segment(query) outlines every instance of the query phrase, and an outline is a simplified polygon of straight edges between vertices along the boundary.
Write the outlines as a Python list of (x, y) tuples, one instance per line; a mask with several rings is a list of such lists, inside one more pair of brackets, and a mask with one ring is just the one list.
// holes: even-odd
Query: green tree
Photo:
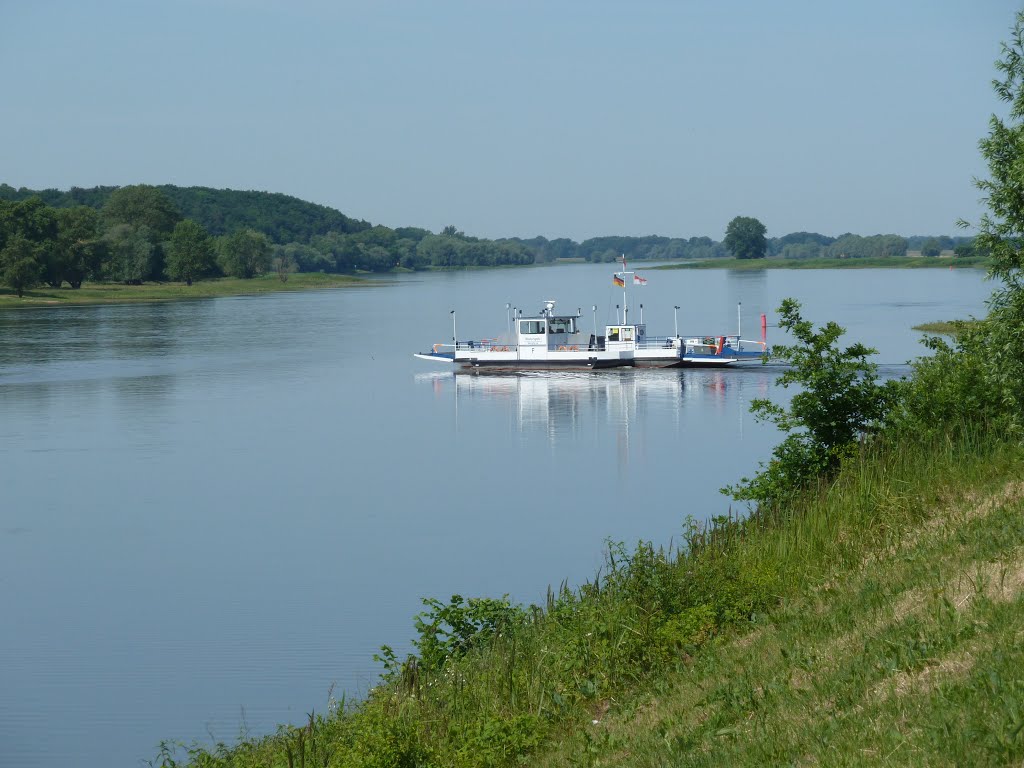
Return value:
[(24, 291), (36, 286), (44, 278), (57, 288), (62, 280), (53, 277), (47, 268), (57, 250), (57, 218), (53, 209), (46, 205), (40, 197), (32, 196), (16, 203), (0, 202), (0, 273), (4, 282), (16, 291), (19, 297), (23, 296)]
[(827, 477), (836, 470), (860, 438), (877, 430), (898, 396), (899, 384), (892, 381), (881, 384), (877, 382), (877, 366), (867, 359), (877, 351), (857, 343), (843, 349), (837, 343), (845, 330), (832, 321), (815, 332), (811, 322), (802, 319), (799, 303), (792, 299), (785, 299), (779, 309), (779, 326), (792, 334), (797, 344), (774, 346), (771, 351), (771, 358), (790, 366), (775, 382), (782, 386), (799, 385), (802, 389), (794, 395), (788, 410), (764, 398), (753, 400), (751, 410), (758, 419), (772, 422), (788, 436), (774, 449), (768, 466), (754, 478), (722, 490), (740, 500), (749, 500), (772, 506), (819, 478)]
[(39, 247), (20, 234), (7, 238), (5, 247), (0, 252), (0, 278), (17, 293), (18, 298), (23, 297), (24, 291), (36, 286), (40, 281), (41, 267), (37, 254)]
[(48, 206), (37, 196), (33, 196), (19, 202), (0, 202), (0, 251), (4, 248), (9, 238), (21, 237), (38, 247), (57, 237), (57, 220), (53, 209)]
[(218, 260), (224, 273), (231, 276), (248, 279), (266, 272), (270, 264), (271, 247), (266, 236), (252, 229), (245, 229), (218, 239)]
[(80, 288), (85, 277), (94, 277), (99, 274), (105, 249), (99, 235), (99, 215), (95, 209), (85, 206), (75, 206), (68, 208), (55, 209), (57, 228), (56, 251), (51, 266), (54, 271), (53, 278), (62, 281), (67, 281), (73, 289)]
[(988, 164), (990, 178), (975, 181), (977, 188), (982, 191), (988, 210), (981, 218), (978, 235), (974, 242), (976, 248), (988, 250), (992, 259), (991, 274), (1007, 283), (1009, 289), (1020, 290), (1024, 256), (1024, 180), (1021, 176), (1024, 154), (1024, 12), (1018, 12), (1010, 41), (1002, 45), (1003, 58), (995, 63), (1001, 77), (992, 82), (997, 94), (1008, 106), (1008, 114), (1005, 120), (995, 115), (991, 116), (989, 136), (980, 142), (981, 153)]
[(297, 265), (293, 257), (286, 251), (280, 249), (271, 261), (271, 266), (278, 276), (281, 282), (287, 282), (289, 275), (297, 271)]
[(121, 224), (111, 227), (104, 235), (103, 240), (109, 254), (104, 275), (109, 279), (129, 284), (142, 284), (153, 272), (155, 259), (151, 233), (147, 227), (128, 224)]
[(172, 280), (184, 281), (189, 287), (196, 280), (211, 273), (216, 268), (213, 244), (206, 230), (198, 223), (186, 218), (176, 224), (172, 233), (167, 250), (166, 272)]
[(954, 256), (957, 258), (969, 258), (975, 255), (975, 246), (972, 240), (971, 242), (964, 242), (955, 246), (954, 251)]
[(147, 185), (133, 185), (119, 188), (112, 193), (103, 206), (102, 217), (107, 226), (126, 224), (138, 227), (145, 226), (154, 238), (154, 244), (170, 236), (175, 226), (182, 217), (168, 196), (158, 188)]
[(922, 244), (921, 251), (921, 255), (924, 257), (934, 258), (939, 256), (942, 250), (939, 241), (935, 238), (930, 238)]
[(1009, 421), (1010, 428), (1024, 432), (1024, 278), (1024, 172), (1024, 60), (1024, 10), (1017, 13), (1009, 42), (1002, 44), (1002, 58), (995, 63), (999, 76), (992, 82), (996, 93), (1007, 106), (1005, 119), (995, 115), (990, 118), (988, 136), (980, 141), (981, 152), (988, 165), (989, 178), (975, 181), (988, 210), (981, 218), (974, 244), (975, 251), (990, 257), (989, 275), (1001, 283), (989, 300), (989, 316), (968, 334), (962, 334), (956, 341), (959, 354), (974, 356), (981, 373), (976, 377), (986, 394), (985, 409), (974, 417)]
[(724, 241), (725, 246), (737, 259), (746, 259), (765, 258), (767, 250), (766, 228), (760, 221), (752, 217), (737, 216), (728, 224)]

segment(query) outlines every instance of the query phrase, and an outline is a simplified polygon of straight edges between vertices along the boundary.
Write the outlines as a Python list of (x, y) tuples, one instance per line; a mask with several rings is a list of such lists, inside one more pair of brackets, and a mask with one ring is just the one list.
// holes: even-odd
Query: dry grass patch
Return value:
[(996, 602), (1007, 602), (1017, 599), (1024, 588), (1024, 552), (1016, 550), (1006, 559), (978, 564), (972, 577), (965, 572), (958, 577), (955, 585), (950, 584), (947, 592), (953, 605), (959, 610), (980, 595)]
[(956, 504), (949, 505), (926, 521), (914, 534), (907, 538), (901, 548), (905, 550), (914, 547), (931, 534), (947, 535), (956, 531), (974, 521), (988, 517), (991, 513), (1009, 504), (1018, 502), (1024, 499), (1024, 481), (1013, 480), (1008, 482), (995, 492), (985, 496), (975, 492), (966, 493)]

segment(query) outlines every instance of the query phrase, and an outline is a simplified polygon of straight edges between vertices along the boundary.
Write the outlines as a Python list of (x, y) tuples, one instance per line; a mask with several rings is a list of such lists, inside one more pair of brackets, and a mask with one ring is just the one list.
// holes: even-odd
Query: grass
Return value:
[(275, 735), (231, 745), (164, 747), (156, 765), (235, 766), (423, 766), (906, 765), (1019, 764), (1024, 755), (1024, 547), (1024, 445), (973, 428), (931, 443), (911, 442), (867, 449), (846, 464), (837, 480), (774, 514), (685, 525), (680, 548), (668, 552), (643, 543), (632, 551), (611, 543), (602, 573), (578, 589), (553, 589), (541, 606), (513, 606), (502, 600), (428, 601), (417, 622), (417, 656), (401, 661), (384, 649), (386, 679), (362, 703), (337, 705), (299, 727), (284, 726)]
[(211, 279), (194, 282), (192, 286), (174, 282), (148, 283), (136, 286), (113, 283), (85, 283), (80, 289), (62, 288), (39, 288), (26, 292), (21, 299), (7, 287), (0, 287), (0, 309), (6, 308), (146, 302), (244, 295), (284, 291), (297, 291), (321, 288), (331, 288), (365, 284), (364, 280), (353, 276), (317, 273), (291, 274), (285, 283), (276, 275), (266, 275), (250, 279), (228, 278)]
[(1017, 765), (1024, 756), (1024, 687), (1018, 671), (1024, 663), (1024, 484), (1019, 480), (1022, 456), (1019, 447), (966, 440), (935, 451), (865, 458), (781, 529), (752, 535), (740, 549), (749, 562), (769, 562), (783, 574), (778, 606), (746, 627), (736, 626), (664, 683), (665, 691), (639, 699), (599, 724), (570, 736), (536, 765), (563, 765), (590, 751), (594, 763), (607, 766), (704, 765)]
[(720, 269), (743, 270), (778, 269), (854, 269), (877, 268), (941, 268), (946, 269), (967, 267), (976, 268), (984, 268), (988, 262), (982, 258), (959, 258), (954, 260), (947, 258), (928, 258), (905, 256), (903, 257), (828, 259), (742, 259), (726, 258), (651, 267), (650, 269)]
[(951, 336), (955, 337), (963, 327), (970, 327), (976, 324), (978, 320), (969, 320), (965, 321), (940, 321), (921, 324), (913, 326), (913, 330), (936, 334)]

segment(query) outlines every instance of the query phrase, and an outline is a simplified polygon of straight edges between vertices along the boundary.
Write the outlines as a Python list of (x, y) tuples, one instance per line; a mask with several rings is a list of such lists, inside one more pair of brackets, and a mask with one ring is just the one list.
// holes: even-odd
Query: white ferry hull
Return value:
[(635, 365), (633, 355), (627, 352), (590, 350), (569, 351), (551, 350), (527, 350), (534, 354), (522, 354), (517, 350), (503, 351), (479, 350), (475, 352), (469, 352), (459, 349), (454, 358), (454, 363), (464, 368), (502, 371), (521, 370), (595, 370)]

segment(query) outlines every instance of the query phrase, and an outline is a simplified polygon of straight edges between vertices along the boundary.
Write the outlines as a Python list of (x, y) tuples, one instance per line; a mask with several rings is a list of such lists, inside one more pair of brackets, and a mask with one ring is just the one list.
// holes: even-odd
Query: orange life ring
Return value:
[(575, 351), (574, 352), (579, 350), (579, 348), (577, 345), (573, 345), (569, 347), (570, 352), (571, 351)]
[(558, 352), (559, 351), (566, 351), (567, 349), (567, 347), (563, 345), (561, 345), (557, 347)]

